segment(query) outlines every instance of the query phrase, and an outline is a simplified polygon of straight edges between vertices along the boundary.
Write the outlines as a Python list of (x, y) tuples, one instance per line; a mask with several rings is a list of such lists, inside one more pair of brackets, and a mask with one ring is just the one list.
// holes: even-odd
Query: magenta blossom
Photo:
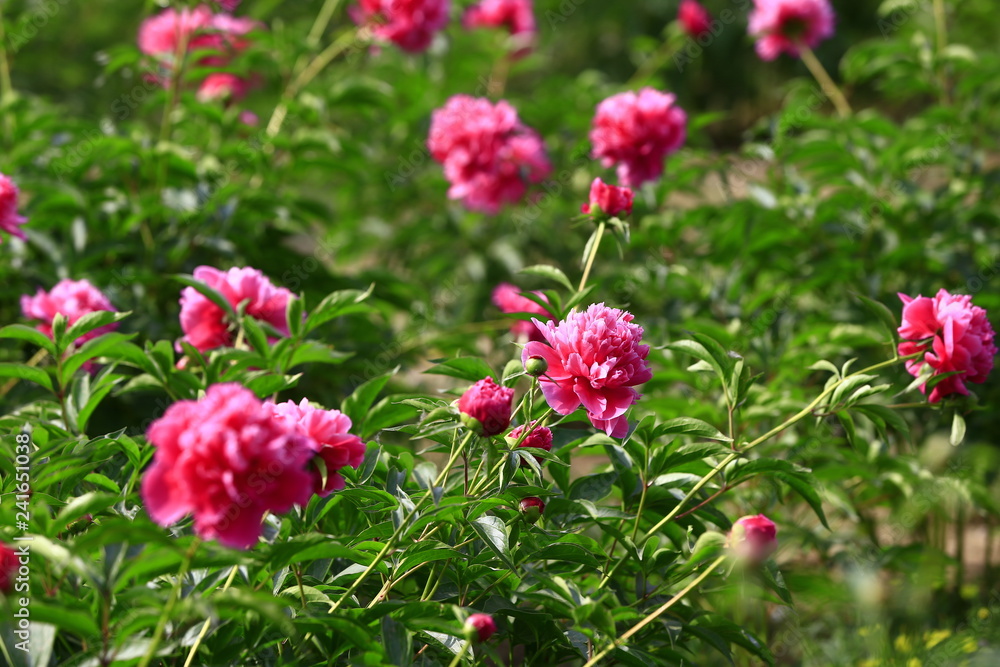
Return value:
[[(23, 240), (27, 238), (20, 226), (26, 223), (28, 219), (18, 214), (19, 189), (8, 176), (0, 174), (0, 230), (4, 231)], [(0, 236), (0, 243), (4, 238)]]
[(482, 0), (468, 8), (463, 16), (463, 26), (468, 29), (487, 27), (502, 27), (507, 29), (515, 43), (514, 57), (520, 57), (527, 54), (536, 40), (537, 30), (532, 0)]
[[(551, 313), (534, 301), (521, 295), (521, 290), (509, 283), (502, 283), (493, 290), (492, 301), (503, 313), (529, 313), (551, 318)], [(537, 328), (531, 322), (524, 320), (519, 320), (511, 326), (510, 332), (518, 339), (527, 338), (531, 340), (543, 340)], [(536, 291), (532, 293), (547, 302), (549, 301), (542, 292)]]
[(595, 178), (592, 183), (589, 195), (589, 202), (581, 207), (582, 213), (606, 217), (618, 217), (623, 218), (631, 214), (633, 205), (634, 193), (630, 188), (611, 185), (605, 183), (599, 178)]
[(687, 116), (675, 103), (676, 99), (673, 94), (663, 93), (647, 87), (636, 93), (624, 92), (605, 99), (598, 105), (590, 134), (594, 155), (606, 167), (617, 165), (618, 178), (624, 186), (637, 187), (647, 181), (656, 180), (663, 172), (665, 158), (679, 149), (685, 141)]
[(275, 418), (283, 420), (292, 428), (297, 428), (315, 443), (315, 457), (321, 458), (326, 470), (326, 481), (324, 485), (320, 471), (314, 464), (310, 469), (314, 484), (313, 492), (324, 498), (334, 491), (343, 489), (345, 485), (344, 479), (337, 471), (346, 466), (356, 468), (364, 461), (365, 447), (360, 437), (349, 433), (352, 423), (349, 417), (337, 410), (323, 410), (310, 406), (307, 400), (303, 399), (299, 405), (290, 400), (280, 404), (264, 403), (273, 410)]
[[(553, 432), (548, 428), (543, 426), (535, 428), (536, 421), (532, 421), (529, 426), (521, 425), (512, 430), (505, 438), (509, 444), (514, 445), (522, 436), (526, 430), (531, 430), (518, 447), (541, 449), (545, 451), (551, 451), (553, 443)], [(541, 463), (545, 460), (536, 454), (535, 458), (537, 462)], [(524, 466), (525, 462), (522, 460), (520, 465)]]
[(481, 613), (472, 614), (466, 621), (465, 626), (466, 634), (481, 642), (488, 640), (497, 630), (496, 623), (490, 615)]
[(462, 200), (468, 209), (496, 214), (503, 204), (517, 202), (524, 196), (528, 183), (537, 183), (549, 175), (551, 168), (541, 138), (532, 130), (520, 122), (514, 107), (502, 100), (494, 104), (487, 99), (458, 95), (450, 98), (444, 107), (433, 111), (428, 144), (432, 157), (444, 166), (445, 176), (451, 185), (447, 195), (452, 199)]
[(644, 329), (632, 323), (633, 314), (608, 307), (601, 303), (592, 305), (584, 312), (574, 311), (558, 324), (533, 320), (548, 343), (529, 342), (522, 352), (522, 363), (534, 355), (544, 358), (548, 365), (547, 373), (538, 379), (548, 405), (560, 414), (568, 415), (583, 404), (593, 425), (614, 437), (623, 437), (628, 433), (627, 411), (641, 396), (633, 387), (650, 381), (652, 373), (647, 360), (649, 346), (640, 344)]
[(463, 421), (474, 420), (468, 425), (482, 436), (492, 436), (500, 434), (509, 426), (511, 418), (514, 389), (504, 387), (495, 383), (492, 377), (487, 377), (472, 385), (462, 396), (458, 402), (458, 409), (467, 418)]
[[(971, 296), (951, 294), (942, 288), (934, 298), (920, 296), (913, 298), (903, 294), (898, 294), (904, 304), (902, 322), (897, 332), (904, 341), (898, 345), (899, 355), (907, 356), (923, 351), (925, 356), (905, 362), (908, 372), (915, 377), (919, 376), (925, 363), (933, 369), (933, 375), (954, 372), (959, 372), (945, 378), (934, 386), (928, 400), (934, 404), (950, 394), (968, 395), (967, 382), (983, 383), (992, 369), (998, 349), (994, 343), (994, 331), (983, 308), (971, 305)], [(921, 387), (923, 393), (928, 393), (926, 384)]]
[[(295, 297), (288, 289), (275, 287), (259, 270), (251, 268), (232, 268), (225, 272), (211, 267), (201, 266), (195, 269), (193, 277), (221, 293), (235, 310), (242, 301), (249, 301), (244, 312), (257, 320), (269, 323), (283, 335), (289, 335), (287, 316), (288, 300)], [(229, 346), (233, 343), (232, 329), (233, 323), (228, 321), (224, 310), (192, 287), (186, 287), (182, 292), (180, 301), (181, 307), (180, 318), (181, 326), (185, 334), (183, 339), (202, 352), (221, 346)]]
[(749, 34), (757, 39), (756, 50), (759, 56), (766, 61), (774, 60), (783, 52), (797, 58), (800, 54), (800, 44), (812, 48), (834, 34), (835, 15), (828, 0), (754, 0), (755, 7), (749, 15)]
[(205, 539), (214, 539), (233, 548), (247, 549), (258, 541), (265, 512), (285, 513), (295, 505), (306, 505), (314, 490), (314, 481), (306, 466), (315, 454), (315, 442), (287, 421), (274, 418), (272, 411), (249, 390), (235, 383), (211, 385), (200, 401), (185, 400), (174, 403), (148, 430), (148, 441), (157, 449), (152, 466), (146, 470), (142, 484), (142, 496), (150, 516), (161, 526), (169, 526), (188, 514), (193, 514), (195, 532)]
[(696, 0), (682, 0), (678, 13), (678, 20), (685, 32), (691, 37), (696, 39), (710, 32), (711, 28), (711, 16), (705, 8)]
[(450, 9), (450, 0), (360, 0), (360, 4), (351, 8), (350, 13), (355, 23), (372, 29), (376, 39), (393, 42), (403, 50), (413, 53), (422, 52), (429, 47), (435, 34), (448, 24)]
[[(75, 281), (64, 279), (58, 283), (48, 292), (38, 289), (35, 296), (22, 295), (20, 302), (22, 313), (25, 318), (41, 321), (36, 328), (50, 338), (53, 338), (52, 323), (56, 314), (61, 314), (67, 319), (67, 329), (85, 315), (101, 311), (115, 311), (114, 307), (103, 293), (86, 280)], [(111, 323), (91, 331), (78, 338), (74, 343), (80, 345), (105, 333), (111, 332), (118, 327), (117, 323)]]
[(730, 547), (739, 557), (744, 558), (753, 563), (761, 563), (769, 557), (777, 547), (776, 536), (777, 529), (776, 524), (762, 514), (742, 517), (735, 522), (729, 534), (728, 542)]

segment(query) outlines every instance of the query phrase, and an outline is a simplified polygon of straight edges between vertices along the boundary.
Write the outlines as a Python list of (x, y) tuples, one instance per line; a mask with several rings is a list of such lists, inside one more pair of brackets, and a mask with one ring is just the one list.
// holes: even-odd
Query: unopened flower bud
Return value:
[[(521, 439), (520, 447), (540, 449), (547, 451), (551, 451), (553, 440), (553, 436), (552, 432), (549, 428), (542, 426), (536, 426), (536, 421), (532, 421), (529, 426), (521, 425), (512, 430), (505, 438), (508, 444), (513, 447)], [(536, 455), (535, 458), (540, 464), (545, 460)], [(521, 440), (522, 435), (530, 429), (528, 435)], [(522, 460), (520, 465), (524, 466), (525, 462)]]
[(742, 517), (735, 522), (729, 534), (728, 541), (729, 546), (738, 556), (753, 564), (760, 564), (770, 556), (777, 547), (776, 536), (776, 525), (763, 514)]
[(531, 524), (536, 523), (544, 511), (545, 504), (539, 497), (526, 497), (520, 501), (520, 510), (526, 521)]
[(492, 377), (487, 377), (471, 386), (457, 402), (463, 424), (483, 436), (493, 436), (502, 433), (510, 425), (514, 390), (496, 384)]
[(534, 377), (539, 377), (545, 374), (548, 369), (548, 363), (542, 356), (530, 356), (523, 365), (526, 373)]
[(495, 633), (497, 628), (495, 622), (489, 614), (477, 613), (469, 616), (465, 623), (464, 629), (467, 637), (471, 641), (476, 641), (483, 642), (489, 639)]

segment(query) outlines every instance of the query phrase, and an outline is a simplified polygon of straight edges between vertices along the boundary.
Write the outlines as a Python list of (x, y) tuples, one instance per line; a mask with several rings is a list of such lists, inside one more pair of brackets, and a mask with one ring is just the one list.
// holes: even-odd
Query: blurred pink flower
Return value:
[[(553, 443), (553, 432), (548, 428), (543, 426), (533, 429), (529, 434), (521, 443), (520, 447), (541, 449), (545, 451), (550, 451)], [(537, 421), (532, 421), (530, 425), (520, 425), (511, 431), (505, 438), (511, 445), (516, 444), (526, 430), (532, 429), (535, 425)], [(544, 459), (536, 455), (535, 458), (539, 463), (543, 463)], [(526, 465), (523, 460), (520, 465)]]
[(463, 16), (463, 26), (467, 29), (487, 27), (504, 27), (511, 34), (515, 43), (514, 57), (520, 57), (527, 54), (534, 44), (537, 34), (537, 29), (532, 0), (482, 0), (467, 9)]
[[(0, 173), (0, 229), (12, 235), (25, 240), (27, 235), (19, 228), (26, 223), (28, 219), (18, 214), (19, 189), (9, 177)], [(2, 234), (0, 235), (0, 244), (3, 240)]]
[(800, 56), (800, 43), (813, 48), (823, 40), (833, 35), (834, 31), (835, 15), (828, 0), (754, 0), (755, 8), (750, 12), (748, 28), (750, 35), (757, 39), (756, 50), (759, 56), (766, 61), (774, 60), (783, 52), (794, 57)]
[[(542, 306), (520, 294), (521, 290), (510, 283), (501, 283), (492, 292), (492, 302), (504, 313), (530, 313), (547, 317), (551, 317), (550, 313)], [(530, 340), (544, 340), (537, 328), (532, 322), (525, 320), (518, 320), (511, 327), (510, 332), (518, 339), (526, 337)], [(542, 292), (535, 290), (534, 294), (547, 302), (548, 300)]]
[(739, 557), (744, 558), (753, 563), (761, 563), (769, 557), (777, 547), (776, 536), (777, 529), (775, 523), (762, 514), (742, 517), (735, 522), (729, 534), (729, 545)]
[(468, 617), (465, 624), (466, 633), (480, 642), (486, 641), (496, 632), (497, 628), (495, 622), (489, 614), (477, 613)]
[(303, 399), (299, 405), (290, 400), (280, 404), (264, 403), (273, 410), (275, 418), (283, 420), (291, 427), (298, 429), (315, 443), (315, 455), (322, 459), (327, 473), (327, 482), (323, 485), (321, 471), (313, 464), (309, 468), (314, 483), (313, 492), (324, 497), (335, 491), (343, 489), (345, 485), (344, 478), (336, 471), (345, 466), (356, 468), (363, 462), (366, 447), (359, 437), (348, 432), (353, 424), (349, 417), (337, 410), (322, 410), (310, 406), (307, 400)]
[(247, 110), (242, 110), (239, 115), (239, 121), (243, 124), (252, 127), (256, 127), (259, 123), (259, 117), (254, 112)]
[[(258, 270), (251, 268), (232, 268), (225, 272), (211, 267), (201, 266), (195, 269), (193, 277), (220, 292), (235, 310), (243, 300), (249, 300), (244, 313), (260, 321), (267, 322), (285, 336), (289, 335), (286, 309), (288, 302), (294, 296), (288, 289), (276, 287)], [(218, 347), (231, 345), (233, 341), (231, 330), (233, 323), (229, 322), (225, 311), (192, 287), (187, 287), (182, 290), (180, 302), (181, 307), (180, 322), (185, 335), (182, 339), (202, 352)]]
[(209, 386), (204, 398), (198, 401), (184, 400), (173, 404), (148, 430), (148, 440), (156, 449), (153, 465), (145, 471), (141, 491), (149, 516), (161, 526), (171, 525), (189, 513), (194, 515), (194, 528), (198, 535), (240, 549), (250, 548), (258, 541), (265, 512), (285, 513), (295, 505), (307, 505), (315, 486), (306, 466), (314, 454), (314, 441), (283, 420), (275, 419), (271, 411), (249, 390), (233, 382)]
[(493, 436), (502, 433), (510, 425), (514, 389), (504, 387), (495, 383), (492, 377), (487, 377), (472, 385), (461, 397), (458, 402), (458, 409), (462, 414), (476, 421), (467, 425), (483, 436)]
[(219, 0), (220, 6), (225, 10), (229, 12), (235, 11), (235, 10), (240, 4), (242, 0)]
[(520, 122), (514, 108), (504, 100), (493, 104), (487, 99), (458, 95), (450, 98), (444, 107), (433, 111), (428, 146), (434, 159), (443, 164), (445, 175), (451, 186), (447, 194), (453, 199), (461, 199), (468, 209), (496, 214), (503, 204), (520, 201), (526, 190), (526, 182), (537, 183), (550, 174), (551, 168), (541, 139), (537, 133)]
[(360, 4), (351, 8), (350, 13), (352, 18), (358, 25), (372, 29), (376, 38), (385, 41), (392, 41), (405, 51), (416, 53), (426, 50), (431, 44), (434, 34), (448, 24), (450, 9), (450, 0), (360, 0)]
[(196, 34), (207, 30), (211, 27), (214, 15), (208, 6), (201, 5), (193, 9), (184, 8), (180, 11), (169, 8), (153, 17), (148, 18), (141, 24), (138, 37), (138, 44), (141, 51), (148, 55), (171, 59), (175, 56), (181, 42), (187, 42), (190, 46)]
[(9, 594), (14, 591), (15, 578), (20, 564), (19, 557), (13, 548), (5, 543), (0, 543), (0, 593)]
[[(994, 365), (994, 358), (998, 350), (994, 342), (995, 333), (984, 309), (972, 305), (971, 296), (951, 294), (942, 288), (934, 298), (920, 296), (913, 298), (903, 294), (898, 294), (904, 304), (902, 322), (897, 332), (904, 341), (898, 345), (898, 354), (906, 356), (920, 352), (927, 352), (923, 357), (905, 362), (908, 372), (915, 377), (919, 376), (925, 363), (932, 367), (934, 375), (957, 371), (958, 374), (947, 377), (933, 387), (928, 400), (934, 403), (951, 394), (969, 395), (965, 382), (981, 383), (985, 382)], [(923, 393), (927, 393), (926, 384), (921, 387)], [(932, 338), (931, 342), (920, 342)]]
[(547, 373), (538, 379), (548, 405), (560, 414), (568, 415), (583, 404), (593, 425), (615, 438), (627, 435), (628, 423), (625, 414), (641, 395), (632, 387), (650, 381), (652, 373), (647, 360), (650, 347), (640, 344), (644, 329), (632, 323), (633, 314), (608, 307), (601, 303), (592, 305), (584, 312), (572, 312), (560, 323), (534, 321), (548, 343), (529, 342), (522, 351), (522, 363), (532, 356), (542, 356), (548, 364)]
[(598, 105), (590, 134), (594, 158), (600, 158), (604, 167), (617, 166), (618, 178), (623, 185), (635, 188), (645, 182), (659, 178), (663, 171), (665, 158), (679, 149), (685, 141), (687, 118), (685, 112), (676, 106), (674, 94), (663, 93), (647, 87), (638, 92), (624, 92), (605, 99)]
[(682, 0), (678, 13), (678, 19), (685, 32), (691, 37), (696, 39), (709, 32), (711, 28), (711, 16), (707, 10), (696, 0)]
[(208, 75), (200, 85), (197, 95), (202, 102), (216, 99), (239, 99), (245, 96), (249, 86), (246, 80), (233, 74), (225, 73), (213, 73)]
[(634, 194), (630, 188), (610, 185), (605, 183), (599, 178), (595, 178), (592, 183), (589, 195), (589, 202), (581, 207), (582, 213), (624, 218), (632, 213)]
[[(115, 311), (114, 307), (103, 293), (86, 280), (75, 281), (64, 279), (58, 283), (48, 292), (38, 289), (35, 296), (22, 295), (20, 301), (21, 309), (25, 318), (41, 321), (37, 329), (52, 339), (52, 321), (58, 312), (67, 318), (67, 327), (74, 325), (82, 316), (99, 311)], [(118, 326), (116, 322), (101, 327), (79, 337), (74, 343), (80, 345), (103, 334), (115, 330)]]

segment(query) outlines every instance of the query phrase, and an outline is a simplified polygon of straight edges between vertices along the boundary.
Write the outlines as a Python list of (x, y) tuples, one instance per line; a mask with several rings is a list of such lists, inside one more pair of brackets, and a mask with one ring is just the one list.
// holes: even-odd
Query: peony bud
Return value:
[(462, 415), (462, 421), (469, 428), (484, 436), (493, 436), (502, 433), (510, 425), (514, 390), (496, 384), (492, 377), (487, 377), (471, 386), (458, 401), (458, 408)]
[(686, 33), (691, 37), (696, 39), (709, 32), (711, 28), (711, 17), (707, 10), (696, 0), (682, 0), (678, 13), (678, 20)]
[[(549, 451), (551, 450), (553, 441), (553, 434), (549, 428), (543, 426), (534, 429), (527, 435), (521, 443), (520, 447), (534, 448)], [(516, 444), (526, 430), (525, 426), (521, 425), (512, 430), (504, 439), (512, 446)], [(540, 464), (544, 459), (536, 455), (535, 458)], [(528, 428), (533, 428), (536, 422), (534, 420)], [(520, 465), (526, 465), (523, 460)]]
[(5, 595), (13, 592), (15, 577), (17, 573), (19, 564), (19, 558), (15, 551), (11, 547), (6, 544), (0, 543), (0, 589)]
[(483, 642), (489, 639), (497, 630), (496, 624), (490, 615), (481, 613), (477, 613), (469, 616), (465, 623), (464, 629), (466, 635), (470, 641), (476, 641)]
[(536, 523), (543, 513), (545, 506), (544, 502), (539, 497), (526, 497), (520, 501), (520, 510), (526, 521), (531, 524)]
[(548, 369), (548, 362), (541, 356), (534, 355), (529, 357), (524, 364), (525, 373), (534, 377), (539, 377), (544, 375)]
[(754, 564), (759, 564), (768, 558), (777, 548), (776, 535), (776, 524), (762, 514), (741, 517), (733, 525), (728, 538), (728, 545), (738, 556)]
[(625, 217), (632, 213), (634, 194), (629, 187), (620, 187), (606, 184), (599, 178), (595, 178), (591, 186), (589, 197), (589, 203), (583, 205), (581, 209), (583, 213), (592, 215), (599, 218), (612, 217)]

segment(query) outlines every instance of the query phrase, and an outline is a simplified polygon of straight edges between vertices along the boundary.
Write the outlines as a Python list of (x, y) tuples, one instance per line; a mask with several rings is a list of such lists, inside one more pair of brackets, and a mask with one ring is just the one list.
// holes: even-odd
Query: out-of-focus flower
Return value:
[[(472, 385), (462, 396), (458, 402), (458, 409), (466, 418), (467, 425), (481, 435), (486, 436), (492, 436), (500, 434), (509, 426), (511, 418), (514, 389), (504, 387), (495, 383), (492, 377), (487, 377)], [(470, 423), (468, 418), (475, 420)]]
[(371, 29), (376, 39), (393, 42), (403, 50), (414, 53), (426, 50), (430, 45), (436, 32), (444, 28), (448, 24), (450, 9), (450, 0), (361, 0), (359, 5), (352, 7), (350, 11), (351, 16), (358, 25)]
[(580, 207), (583, 213), (601, 217), (619, 217), (623, 218), (631, 214), (633, 205), (634, 193), (630, 188), (611, 185), (605, 183), (599, 178), (595, 178), (592, 183), (589, 195), (589, 202)]
[(629, 429), (625, 412), (641, 397), (633, 387), (645, 383), (653, 377), (647, 360), (649, 346), (640, 344), (644, 329), (632, 323), (633, 314), (600, 304), (592, 304), (585, 312), (572, 312), (560, 323), (534, 321), (547, 342), (529, 342), (521, 353), (523, 363), (533, 356), (542, 356), (548, 364), (548, 371), (538, 380), (548, 405), (560, 414), (568, 415), (583, 404), (593, 425), (614, 437), (624, 437)]
[(481, 613), (477, 613), (469, 616), (465, 623), (465, 628), (466, 634), (471, 638), (483, 642), (488, 640), (497, 630), (496, 624), (490, 615)]
[(0, 592), (7, 594), (13, 593), (15, 580), (19, 566), (19, 557), (12, 547), (4, 543), (0, 543)]
[(294, 505), (305, 505), (313, 493), (314, 481), (306, 466), (315, 454), (314, 442), (293, 425), (279, 418), (249, 390), (235, 383), (209, 386), (204, 398), (198, 401), (183, 400), (174, 404), (148, 429), (148, 440), (157, 449), (152, 466), (146, 470), (142, 484), (142, 494), (148, 513), (159, 525), (168, 526), (193, 513), (195, 531), (204, 539), (215, 539), (231, 547), (245, 549), (254, 545), (260, 536), (262, 519), (266, 512), (285, 513)]
[[(509, 444), (514, 445), (519, 440), (526, 430), (533, 429), (521, 443), (520, 447), (540, 449), (546, 451), (550, 451), (553, 443), (553, 435), (551, 430), (545, 426), (535, 428), (535, 420), (529, 426), (521, 425), (512, 430), (505, 438)], [(536, 455), (535, 458), (540, 464), (545, 460), (541, 457)], [(524, 466), (524, 460), (520, 463)]]
[(512, 55), (519, 57), (526, 55), (534, 44), (537, 34), (537, 29), (532, 0), (482, 0), (467, 9), (463, 16), (463, 26), (468, 29), (487, 27), (502, 27), (508, 29), (516, 46)]
[(624, 92), (605, 99), (598, 105), (590, 133), (594, 157), (599, 158), (605, 167), (617, 165), (618, 180), (625, 186), (636, 187), (647, 181), (655, 180), (662, 175), (665, 158), (679, 149), (685, 141), (687, 118), (685, 112), (675, 104), (676, 99), (673, 94), (660, 92), (648, 87), (636, 92)]
[(208, 75), (200, 85), (197, 95), (202, 102), (216, 99), (239, 99), (245, 96), (249, 85), (247, 81), (233, 74), (225, 73), (213, 73)]
[(685, 32), (691, 37), (696, 39), (709, 32), (711, 28), (711, 16), (707, 10), (696, 0), (682, 0), (678, 13), (678, 19)]
[(337, 471), (345, 466), (356, 468), (363, 462), (365, 451), (365, 446), (360, 437), (349, 433), (352, 423), (349, 417), (337, 410), (323, 410), (310, 406), (307, 400), (303, 399), (299, 404), (289, 401), (279, 404), (266, 403), (273, 411), (276, 418), (285, 420), (290, 426), (297, 428), (316, 444), (315, 456), (322, 459), (326, 473), (326, 481), (324, 485), (321, 471), (314, 465), (310, 467), (314, 483), (314, 491), (317, 495), (326, 496), (334, 491), (343, 489), (345, 485), (344, 479)]
[[(251, 268), (234, 268), (224, 271), (201, 265), (194, 270), (194, 278), (221, 293), (235, 310), (243, 300), (249, 300), (244, 313), (258, 320), (267, 322), (284, 335), (289, 335), (287, 316), (287, 303), (294, 296), (288, 289), (276, 287), (258, 270)], [(182, 292), (180, 302), (181, 307), (180, 322), (185, 335), (183, 339), (202, 352), (218, 347), (231, 345), (233, 341), (231, 328), (234, 323), (228, 321), (224, 310), (192, 287), (186, 287)]]
[(800, 56), (800, 44), (813, 48), (834, 34), (835, 15), (828, 0), (754, 0), (755, 8), (750, 12), (748, 28), (750, 35), (757, 39), (756, 50), (759, 56), (766, 61), (774, 60), (783, 52), (794, 57)]
[[(19, 228), (26, 223), (28, 219), (18, 214), (19, 189), (9, 177), (0, 173), (0, 230), (22, 239), (26, 239), (26, 234)], [(0, 235), (0, 244), (3, 240), (2, 234)]]
[[(502, 283), (493, 290), (492, 301), (503, 313), (529, 313), (551, 318), (550, 313), (538, 303), (521, 295), (521, 290), (509, 283)], [(527, 338), (531, 340), (542, 340), (541, 335), (531, 321), (519, 320), (511, 326), (510, 332), (518, 339)], [(534, 291), (535, 295), (547, 302), (548, 300), (542, 292)]]
[[(933, 298), (920, 296), (913, 298), (903, 294), (898, 294), (904, 304), (902, 322), (897, 332), (903, 340), (898, 347), (899, 354), (905, 356), (925, 351), (924, 357), (906, 361), (907, 371), (915, 377), (919, 376), (926, 362), (933, 370), (933, 375), (958, 372), (943, 379), (933, 387), (928, 400), (934, 404), (950, 394), (968, 395), (967, 382), (984, 383), (994, 364), (994, 358), (998, 351), (994, 341), (995, 333), (984, 309), (973, 305), (969, 295), (953, 295), (942, 288)], [(927, 384), (921, 386), (922, 393), (927, 394)]]
[(433, 158), (442, 164), (450, 187), (448, 192), (449, 198), (461, 200), (468, 209), (496, 214), (503, 204), (517, 202), (524, 196), (528, 183), (538, 183), (550, 173), (551, 167), (541, 139), (538, 134), (520, 122), (514, 107), (502, 100), (494, 104), (487, 99), (458, 95), (450, 98), (444, 107), (433, 111), (428, 146)]
[[(114, 307), (103, 293), (86, 280), (75, 281), (64, 279), (58, 283), (48, 292), (38, 289), (35, 296), (22, 295), (20, 303), (22, 312), (25, 318), (39, 321), (38, 330), (52, 339), (52, 323), (57, 312), (67, 318), (67, 328), (73, 325), (83, 316), (98, 311), (114, 311)], [(74, 343), (80, 345), (92, 339), (116, 329), (118, 323), (111, 323), (91, 331), (79, 337)]]
[(728, 542), (730, 547), (739, 557), (744, 558), (753, 563), (760, 563), (767, 559), (777, 547), (776, 536), (777, 529), (775, 523), (762, 514), (742, 517), (735, 522), (729, 534)]

